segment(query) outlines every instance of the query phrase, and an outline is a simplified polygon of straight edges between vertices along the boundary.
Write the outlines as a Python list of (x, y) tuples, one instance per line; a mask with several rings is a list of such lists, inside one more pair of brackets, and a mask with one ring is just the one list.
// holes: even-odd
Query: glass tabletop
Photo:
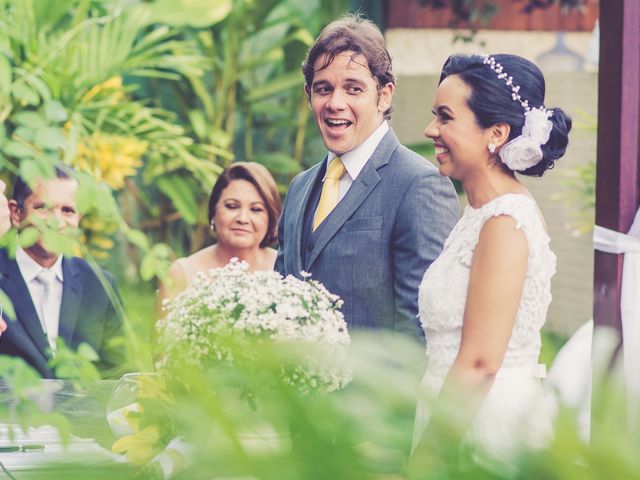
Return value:
[[(12, 472), (31, 470), (36, 470), (44, 465), (64, 463), (73, 464), (77, 467), (117, 462), (123, 458), (110, 452), (114, 438), (106, 419), (106, 404), (117, 382), (112, 380), (102, 380), (79, 384), (67, 381), (43, 379), (37, 394), (34, 399), (44, 413), (59, 413), (65, 416), (70, 424), (71, 439), (68, 445), (63, 445), (56, 429), (48, 425), (31, 428), (24, 431), (17, 426), (13, 418), (0, 418), (0, 461), (5, 468)], [(0, 396), (5, 403), (10, 401), (10, 387), (0, 379)], [(13, 439), (8, 435), (13, 429)]]

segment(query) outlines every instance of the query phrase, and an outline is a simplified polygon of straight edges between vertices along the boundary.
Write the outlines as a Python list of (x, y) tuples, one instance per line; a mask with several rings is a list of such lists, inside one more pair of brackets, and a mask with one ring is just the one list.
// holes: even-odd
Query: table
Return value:
[[(122, 463), (124, 458), (109, 451), (114, 438), (106, 420), (106, 404), (117, 381), (109, 380), (93, 381), (80, 386), (68, 381), (43, 379), (41, 384), (44, 394), (38, 395), (37, 402), (45, 413), (55, 412), (63, 414), (70, 421), (72, 438), (68, 446), (62, 444), (56, 429), (50, 426), (32, 428), (24, 433), (12, 423), (0, 423), (0, 446), (7, 450), (19, 447), (24, 451), (10, 451), (0, 452), (0, 460), (6, 469), (17, 479), (30, 478), (90, 478), (94, 480), (100, 478), (115, 478), (116, 471), (131, 469)], [(5, 398), (10, 389), (0, 378), (0, 394)], [(17, 437), (11, 440), (7, 437), (10, 425), (17, 431)], [(4, 472), (0, 471), (0, 478), (13, 478)], [(0, 422), (10, 422), (13, 420), (4, 418)]]

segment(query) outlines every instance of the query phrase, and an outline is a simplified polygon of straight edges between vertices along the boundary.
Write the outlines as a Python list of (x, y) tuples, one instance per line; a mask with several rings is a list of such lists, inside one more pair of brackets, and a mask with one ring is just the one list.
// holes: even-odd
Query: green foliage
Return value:
[(76, 352), (67, 347), (63, 339), (59, 337), (56, 340), (56, 352), (54, 357), (50, 360), (49, 365), (55, 371), (56, 378), (63, 379), (69, 379), (81, 382), (86, 382), (100, 379), (101, 377), (95, 364), (100, 360), (96, 351), (88, 343), (81, 343)]
[[(0, 378), (7, 389), (0, 391), (0, 418), (4, 423), (9, 422), (20, 427), (24, 432), (27, 428), (45, 425), (51, 425), (57, 428), (63, 441), (67, 441), (69, 437), (70, 427), (68, 420), (59, 413), (51, 411), (51, 406), (47, 406), (47, 399), (51, 394), (45, 385), (41, 383), (39, 374), (20, 358), (11, 357), (0, 355)], [(7, 424), (9, 439), (15, 438), (15, 426)]]
[[(552, 199), (561, 202), (567, 206), (571, 219), (567, 226), (572, 230), (573, 235), (578, 236), (592, 231), (595, 223), (595, 209), (596, 201), (595, 197), (596, 181), (596, 161), (591, 161), (585, 164), (579, 164), (568, 170), (561, 171), (563, 182), (561, 191), (553, 195)], [(588, 113), (578, 110), (576, 114), (576, 120), (574, 124), (576, 128), (595, 135), (597, 131), (597, 119)]]

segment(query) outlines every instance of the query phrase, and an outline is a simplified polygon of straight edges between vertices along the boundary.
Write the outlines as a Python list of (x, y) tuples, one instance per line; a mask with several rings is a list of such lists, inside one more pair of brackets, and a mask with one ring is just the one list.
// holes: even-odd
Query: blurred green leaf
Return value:
[(32, 147), (20, 142), (14, 141), (9, 141), (4, 144), (3, 152), (7, 155), (15, 157), (22, 158), (32, 157), (35, 153)]
[(36, 144), (46, 149), (52, 150), (63, 149), (66, 145), (65, 137), (62, 129), (55, 127), (45, 127), (37, 130), (35, 140)]
[(53, 26), (63, 18), (74, 6), (78, 4), (77, 0), (58, 0), (54, 1), (46, 0), (32, 0), (36, 22), (39, 22), (43, 26), (47, 25), (49, 26)]
[(126, 232), (126, 236), (128, 241), (145, 251), (149, 250), (150, 246), (150, 243), (148, 238), (142, 231), (133, 229), (128, 229)]
[(212, 26), (221, 21), (231, 12), (232, 6), (231, 0), (156, 0), (146, 5), (150, 13), (150, 17), (149, 21), (153, 23), (162, 23), (174, 26), (189, 26), (199, 28)]
[(73, 256), (74, 252), (75, 239), (68, 234), (62, 233), (51, 228), (46, 228), (42, 233), (42, 241), (46, 246), (47, 249), (58, 254), (63, 254), (67, 256)]
[(16, 124), (19, 125), (35, 128), (41, 128), (47, 126), (46, 122), (40, 113), (33, 111), (24, 111), (14, 115), (13, 119)]
[(36, 129), (30, 126), (18, 126), (13, 133), (13, 137), (22, 141), (30, 143), (34, 142), (36, 135)]
[(63, 122), (67, 120), (68, 116), (66, 110), (60, 102), (56, 100), (53, 100), (46, 103), (44, 107), (44, 113), (47, 119), (51, 122)]
[(275, 174), (284, 175), (291, 175), (297, 173), (299, 170), (299, 164), (289, 155), (282, 153), (273, 153), (269, 154), (263, 154), (255, 156), (255, 161), (262, 164), (270, 171)]
[(152, 250), (143, 257), (141, 262), (140, 269), (140, 274), (142, 279), (146, 281), (151, 280), (154, 276), (156, 272), (156, 257)]
[(155, 254), (157, 258), (161, 259), (165, 259), (169, 258), (172, 252), (170, 248), (167, 244), (163, 243), (156, 243), (152, 248), (153, 253)]
[(9, 297), (5, 293), (1, 288), (0, 291), (0, 308), (6, 313), (1, 317), (4, 319), (8, 318), (11, 319), (15, 319), (16, 317), (15, 311), (13, 307), (12, 303)]
[(79, 178), (79, 184), (75, 198), (76, 204), (80, 213), (85, 214), (93, 207), (97, 196), (97, 185), (95, 181), (87, 175), (81, 175)]
[(280, 93), (296, 88), (302, 88), (302, 80), (299, 72), (295, 71), (287, 74), (282, 75), (271, 81), (263, 85), (254, 88), (247, 96), (247, 102), (254, 102), (268, 98)]
[(185, 222), (191, 225), (196, 224), (198, 207), (197, 200), (191, 183), (185, 178), (178, 176), (164, 176), (157, 179), (156, 184), (161, 191), (170, 198), (177, 211), (180, 212)]
[(188, 114), (191, 125), (194, 131), (198, 137), (203, 138), (207, 138), (207, 127), (206, 120), (204, 114), (201, 110), (190, 110)]
[(11, 65), (5, 55), (0, 52), (0, 95), (6, 95), (10, 92), (12, 79), (12, 74)]
[(62, 338), (58, 337), (56, 340), (56, 354), (49, 361), (49, 365), (55, 372), (56, 378), (70, 380), (81, 381), (85, 382), (99, 380), (100, 374), (94, 363), (99, 361), (100, 358), (94, 348), (84, 342), (80, 343), (76, 352), (67, 346)]
[(19, 236), (19, 243), (22, 248), (27, 248), (33, 245), (37, 242), (40, 237), (40, 233), (37, 228), (33, 227), (27, 227), (20, 231)]
[(40, 102), (40, 98), (38, 94), (31, 86), (27, 85), (25, 81), (21, 79), (13, 84), (13, 88), (12, 93), (14, 97), (20, 104), (25, 105), (36, 105)]
[(77, 353), (82, 357), (87, 360), (92, 362), (96, 362), (100, 360), (99, 356), (93, 347), (87, 343), (83, 342), (78, 346)]
[(29, 185), (33, 185), (38, 179), (49, 179), (55, 177), (55, 170), (52, 164), (42, 159), (30, 160), (22, 160), (19, 165), (21, 178), (25, 180)]
[(27, 364), (22, 358), (0, 355), (0, 377), (9, 384), (13, 393), (18, 396), (23, 395), (25, 390), (30, 388), (39, 386), (41, 378), (34, 368)]

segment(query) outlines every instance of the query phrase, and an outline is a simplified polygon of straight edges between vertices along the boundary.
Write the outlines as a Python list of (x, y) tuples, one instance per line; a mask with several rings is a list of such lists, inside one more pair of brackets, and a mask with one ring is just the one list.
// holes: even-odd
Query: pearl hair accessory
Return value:
[(524, 110), (525, 120), (521, 135), (506, 143), (499, 151), (499, 155), (503, 163), (513, 171), (523, 171), (539, 163), (543, 157), (541, 148), (549, 139), (553, 124), (549, 119), (553, 114), (553, 110), (547, 110), (544, 106), (536, 107), (530, 107), (528, 101), (519, 94), (520, 86), (513, 83), (513, 77), (504, 72), (503, 66), (492, 57), (488, 55), (483, 55), (483, 63), (487, 65), (497, 74), (497, 78), (504, 81), (506, 85), (511, 88), (512, 100), (519, 102)]

